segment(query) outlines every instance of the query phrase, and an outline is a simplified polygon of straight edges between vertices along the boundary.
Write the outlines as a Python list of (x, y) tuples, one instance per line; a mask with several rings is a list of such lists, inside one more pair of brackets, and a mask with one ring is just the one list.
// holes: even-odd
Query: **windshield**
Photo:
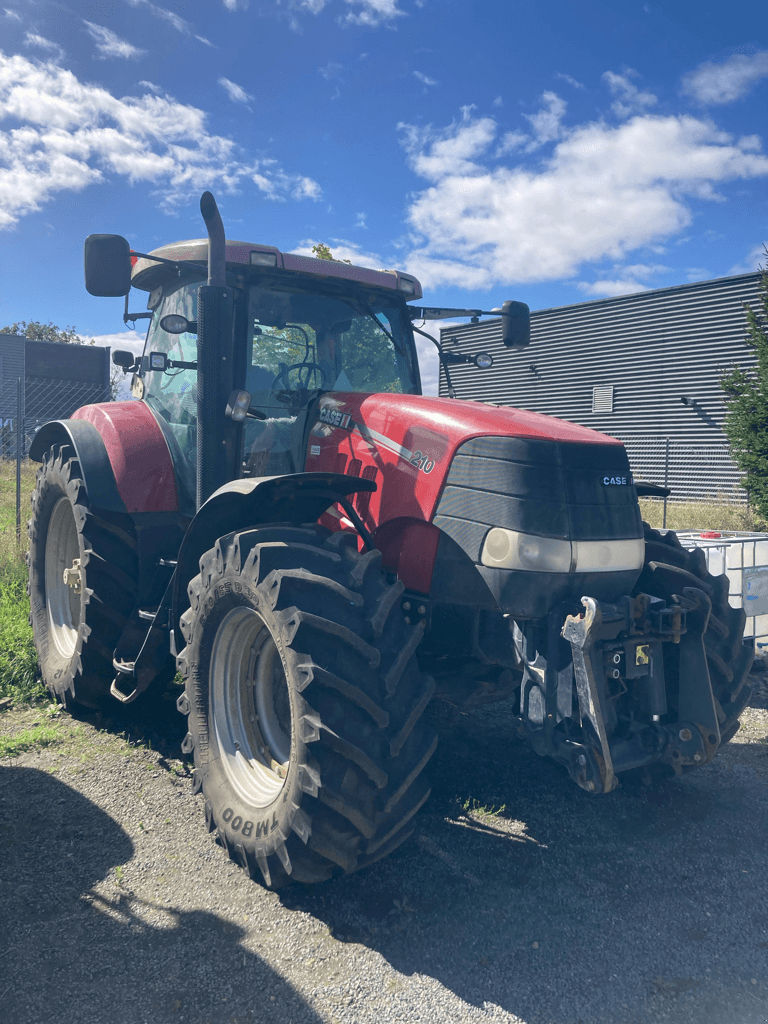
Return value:
[(260, 286), (250, 288), (248, 318), (251, 334), (248, 347), (251, 357), (247, 373), (246, 389), (252, 394), (253, 404), (264, 410), (285, 411), (286, 404), (303, 405), (301, 392), (330, 391), (417, 393), (417, 386), (411, 346), (406, 344), (401, 306), (388, 297), (374, 292), (353, 297), (339, 297), (304, 291), (291, 292)]
[(252, 404), (268, 416), (264, 421), (248, 420), (244, 430), (243, 474), (256, 476), (298, 472), (304, 467), (301, 446), (301, 413), (321, 391), (418, 393), (418, 379), (412, 347), (406, 340), (404, 312), (399, 304), (381, 293), (368, 292), (342, 297), (313, 291), (270, 288), (264, 284), (250, 288), (248, 309), (249, 339), (245, 389), (252, 395)]

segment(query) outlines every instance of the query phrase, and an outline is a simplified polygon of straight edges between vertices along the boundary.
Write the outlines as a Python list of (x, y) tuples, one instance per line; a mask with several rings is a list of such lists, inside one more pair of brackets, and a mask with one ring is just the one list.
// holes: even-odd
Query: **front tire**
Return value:
[(188, 716), (187, 750), (194, 749), (196, 787), (202, 787), (207, 822), (231, 857), (272, 889), (292, 881), (318, 883), (341, 871), (353, 872), (391, 852), (412, 833), (414, 816), (431, 791), (423, 769), (436, 747), (436, 735), (420, 718), (434, 691), (434, 682), (420, 673), (414, 655), (424, 629), (407, 623), (400, 607), (401, 583), (387, 584), (382, 577), (380, 552), (358, 553), (355, 537), (314, 528), (262, 527), (222, 537), (200, 561), (201, 573), (189, 584), (190, 607), (180, 621), (186, 644), (177, 661), (187, 688), (178, 705)]
[[(37, 473), (36, 487), (32, 497), (32, 516), (28, 523), (30, 623), (43, 681), (52, 696), (65, 704), (73, 701), (95, 709), (108, 702), (110, 685), (115, 674), (111, 657), (135, 602), (138, 573), (137, 547), (129, 517), (96, 512), (91, 508), (78, 462), (69, 449), (50, 449)], [(69, 584), (64, 581), (64, 573), (69, 573)]]
[[(704, 643), (721, 736), (721, 745), (729, 741), (738, 731), (740, 715), (750, 700), (751, 691), (748, 680), (754, 656), (754, 645), (745, 643), (743, 636), (747, 617), (743, 609), (732, 607), (729, 602), (729, 581), (727, 575), (715, 576), (709, 573), (704, 552), (701, 548), (684, 549), (674, 531), (660, 532), (644, 523), (645, 539), (645, 566), (632, 594), (645, 593), (670, 601), (674, 594), (682, 594), (687, 586), (706, 591), (712, 603), (712, 610), (704, 636)], [(671, 712), (675, 711), (675, 684), (679, 676), (679, 646), (665, 643), (665, 671)]]

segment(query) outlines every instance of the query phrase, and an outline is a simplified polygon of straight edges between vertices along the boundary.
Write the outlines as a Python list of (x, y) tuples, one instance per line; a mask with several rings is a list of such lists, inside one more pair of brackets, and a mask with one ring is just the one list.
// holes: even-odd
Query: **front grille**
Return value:
[[(626, 452), (622, 445), (583, 444), (510, 437), (482, 437), (468, 441), (459, 448), (453, 460), (434, 519), (436, 525), (455, 540), (474, 561), (478, 562), (483, 539), (491, 526), (498, 526), (531, 534), (576, 540), (626, 539), (643, 536), (641, 518)], [(610, 483), (617, 478), (627, 479), (627, 484)]]

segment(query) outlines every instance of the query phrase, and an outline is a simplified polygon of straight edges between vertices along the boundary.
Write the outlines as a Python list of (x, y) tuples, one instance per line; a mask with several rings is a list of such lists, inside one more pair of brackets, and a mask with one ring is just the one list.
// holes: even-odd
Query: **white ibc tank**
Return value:
[(757, 645), (761, 646), (768, 641), (768, 534), (724, 531), (684, 531), (677, 534), (683, 546), (689, 548), (699, 547), (704, 551), (709, 571), (712, 575), (720, 575), (725, 572), (729, 580), (729, 601), (733, 607), (744, 607), (747, 617), (745, 636), (753, 636)]

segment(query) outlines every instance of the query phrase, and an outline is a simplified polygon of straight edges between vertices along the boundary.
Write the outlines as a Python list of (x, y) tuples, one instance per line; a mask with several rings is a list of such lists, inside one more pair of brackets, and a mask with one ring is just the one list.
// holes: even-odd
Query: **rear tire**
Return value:
[[(111, 657), (135, 602), (138, 572), (137, 547), (129, 517), (96, 512), (90, 508), (78, 461), (69, 448), (50, 449), (37, 473), (36, 487), (32, 497), (32, 516), (28, 523), (29, 543), (28, 563), (29, 571), (30, 622), (43, 681), (53, 697), (65, 704), (73, 701), (94, 709), (110, 701), (109, 690), (115, 674)], [(76, 571), (79, 559), (79, 585), (69, 586), (63, 580), (64, 570)]]
[(189, 584), (190, 607), (180, 621), (186, 644), (177, 661), (187, 687), (178, 707), (189, 716), (185, 750), (194, 749), (196, 787), (204, 791), (206, 822), (233, 859), (269, 888), (292, 882), (319, 883), (338, 873), (358, 870), (392, 851), (412, 833), (414, 816), (431, 791), (423, 769), (436, 747), (436, 735), (420, 718), (434, 691), (434, 681), (420, 673), (414, 654), (424, 630), (407, 623), (399, 605), (403, 586), (384, 582), (379, 551), (358, 554), (355, 537), (313, 528), (263, 527), (222, 537), (200, 561), (201, 573)]

